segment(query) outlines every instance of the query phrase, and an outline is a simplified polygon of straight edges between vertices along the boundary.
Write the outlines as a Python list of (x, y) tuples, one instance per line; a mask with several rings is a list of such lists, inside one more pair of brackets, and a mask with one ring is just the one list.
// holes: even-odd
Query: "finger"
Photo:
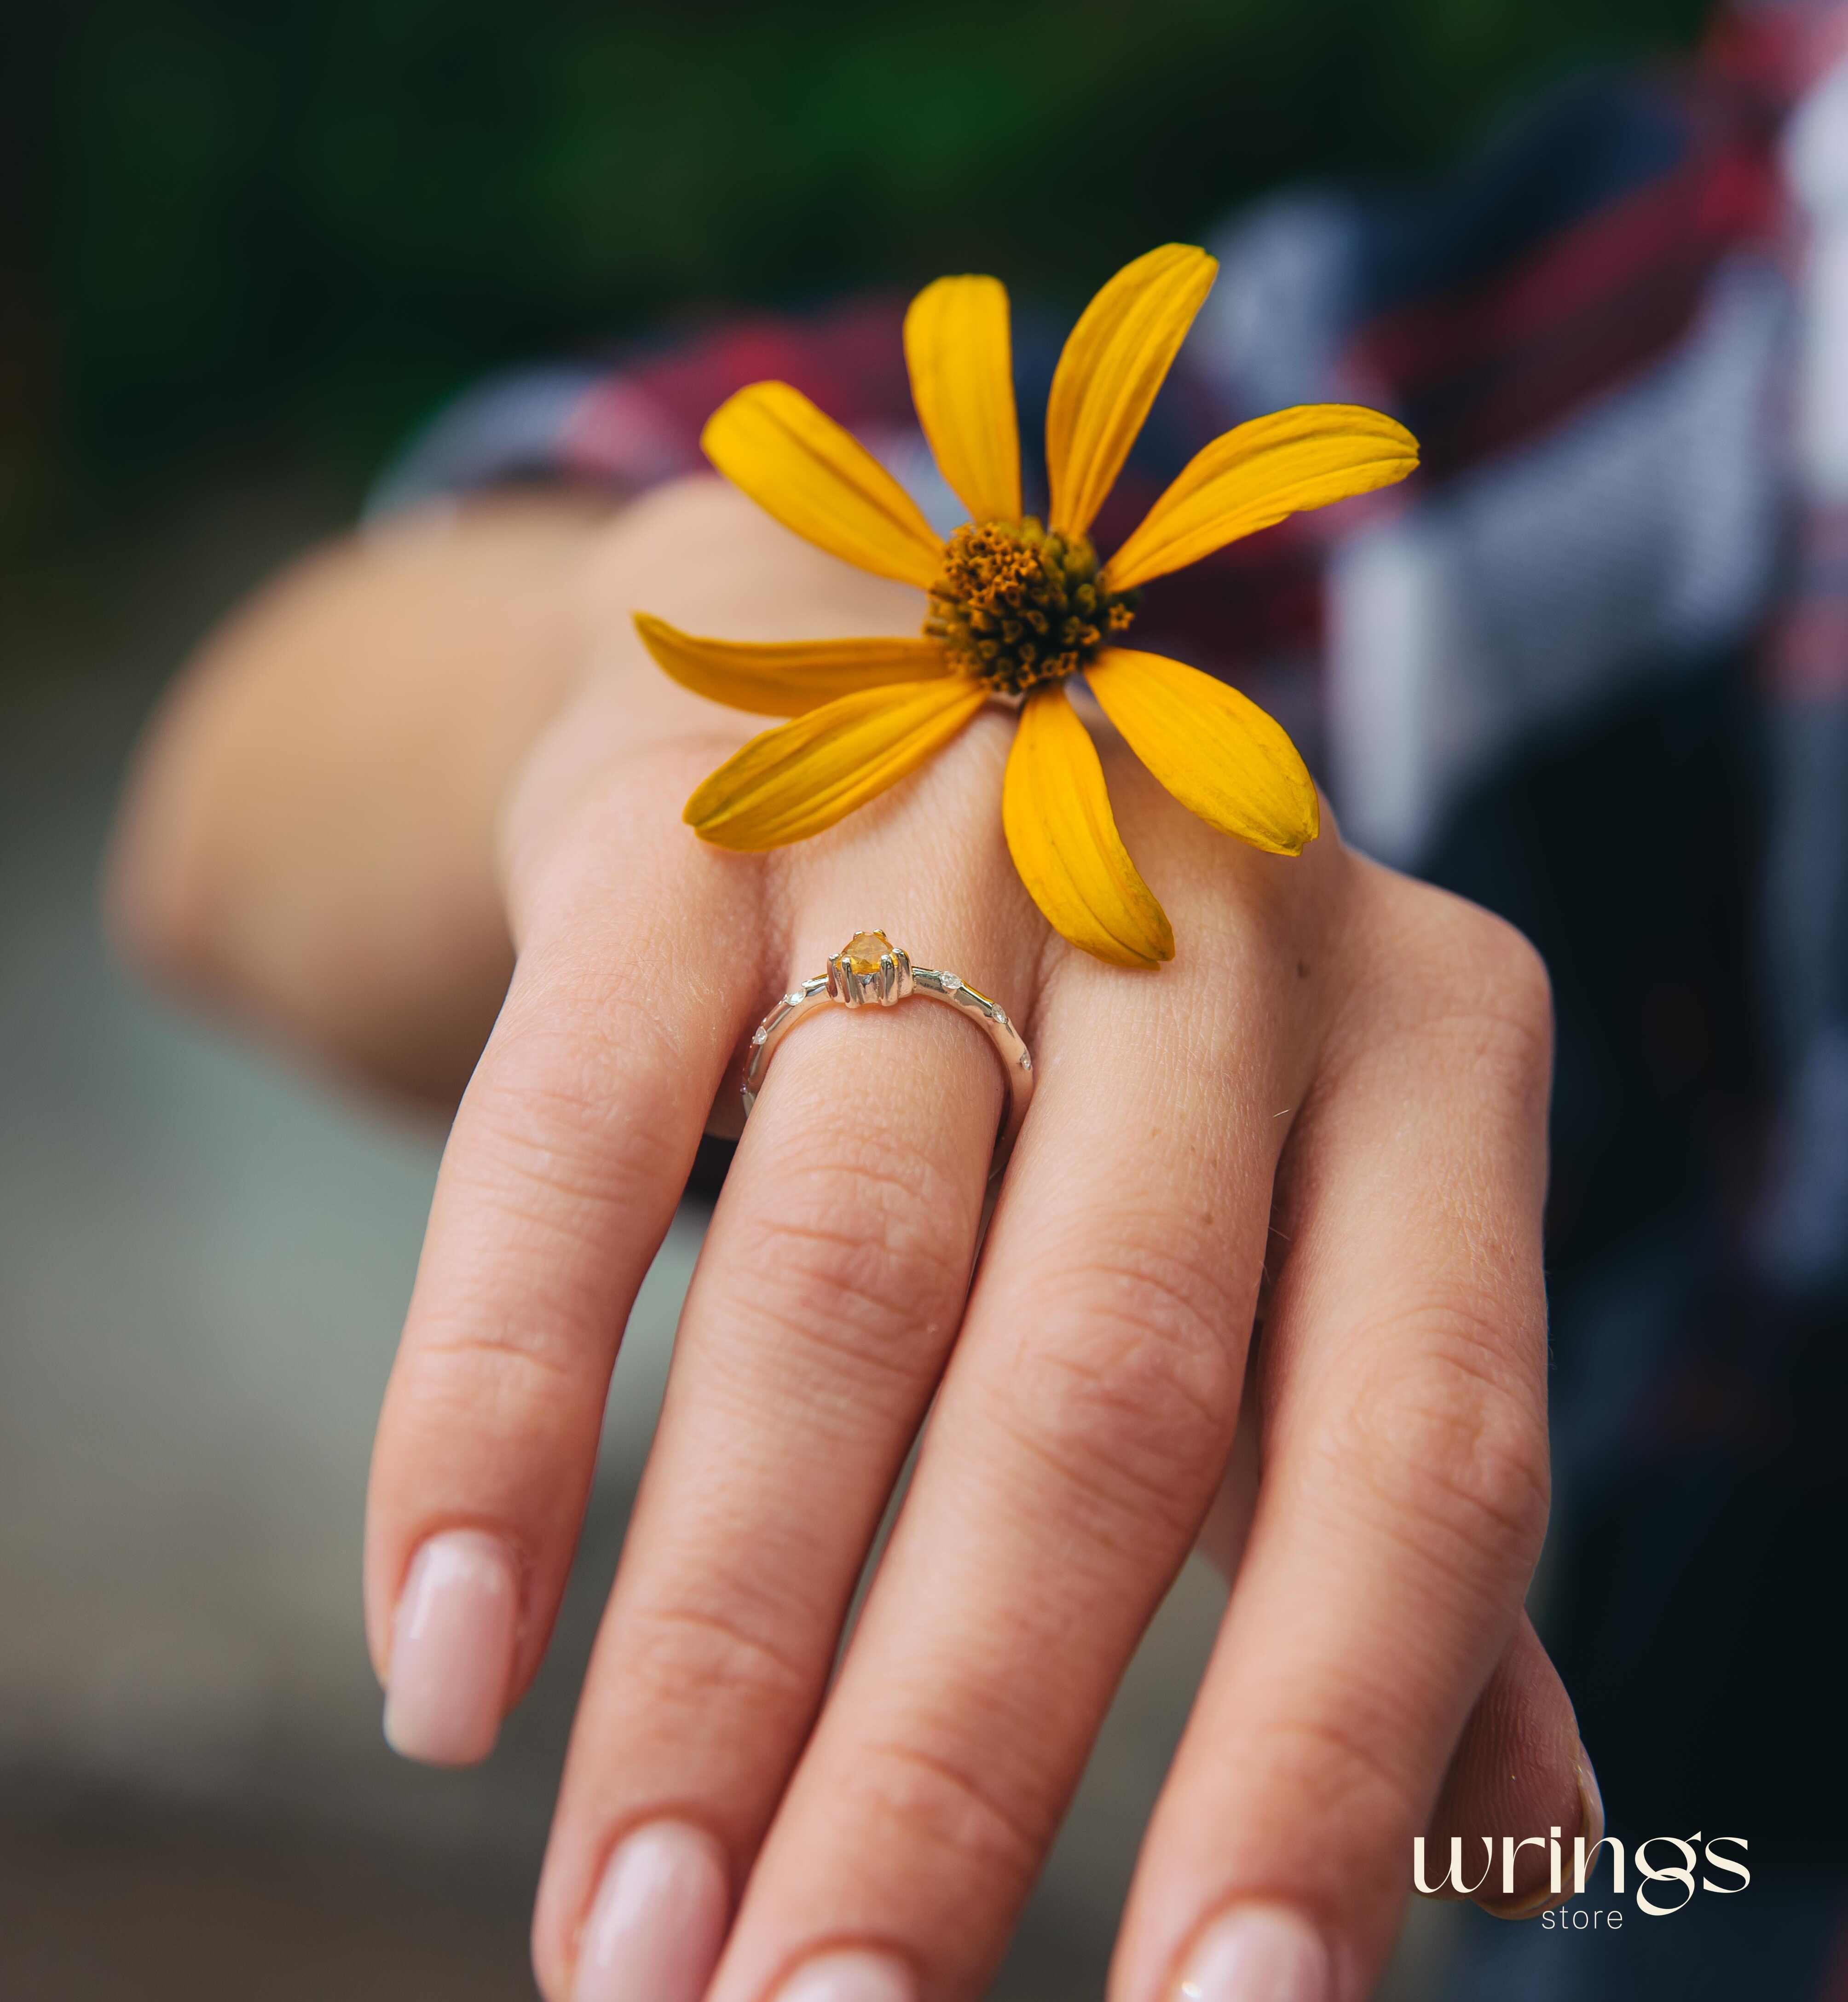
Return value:
[[(797, 1026), (776, 1052), (727, 1179), (683, 1314), (663, 1417), (580, 1708), (535, 1919), (535, 1961), (546, 1993), (577, 2002), (695, 2002), (721, 1940), (661, 1910), (648, 1924), (615, 1925), (637, 1856), (652, 1854), (664, 1829), (697, 1827), (713, 1845), (701, 1867), (710, 1906), (744, 1879), (821, 1703), (857, 1578), (961, 1320), (1002, 1100), (1002, 1070), (980, 1034), (947, 1009), (916, 999), (894, 1008), (831, 1009)], [(891, 933), (930, 963), (995, 963), (973, 938), (939, 940), (922, 915)], [(819, 964), (842, 940), (810, 933), (797, 942), (797, 965)]]
[[(1570, 1893), (1553, 1890), (1550, 1848), (1517, 1848), (1513, 1893), (1503, 1893), (1498, 1864), (1502, 1838), (1563, 1840), (1569, 1876), (1571, 1842), (1583, 1831), (1589, 1854), (1604, 1833), (1603, 1810), (1595, 1777), (1579, 1740), (1574, 1713), (1560, 1676), (1525, 1613), (1470, 1714), (1426, 1833), (1427, 1882), (1438, 1882), (1440, 1899), (1471, 1895), (1497, 1917), (1534, 1917)], [(1233, 1449), (1195, 1547), (1231, 1584), (1235, 1581), (1257, 1505), (1260, 1474), (1256, 1400), (1243, 1404)], [(1452, 1840), (1463, 1843), (1453, 1861)]]
[(1250, 1397), (1248, 1383), (1241, 1397), (1238, 1422), (1231, 1453), (1196, 1540), (1196, 1547), (1229, 1585), (1235, 1582), (1256, 1509), (1260, 1467), (1255, 1400)]
[(491, 1749), (502, 1714), (539, 1664), (556, 1614), (591, 1479), (610, 1372), (628, 1310), (684, 1188), (708, 1106), (743, 1030), (752, 978), (716, 978), (717, 965), (754, 964), (761, 925), (748, 869), (722, 870), (683, 839), (649, 840), (642, 829), (674, 825), (666, 813), (639, 811), (633, 786), (588, 805), (583, 865), (534, 884), (521, 910), (521, 951), (507, 1003), (462, 1102), (444, 1156), (414, 1292), (376, 1436), (368, 1506), (365, 1605), (371, 1655), (387, 1688), (386, 1735), (406, 1755), (442, 1763), (469, 1763)]
[(1513, 1634), (1546, 1519), (1544, 1305), (1540, 1243), (1550, 1021), (1543, 973), (1515, 934), (1450, 900), (1379, 877), (1344, 930), (1368, 1010), (1334, 1039), (1285, 1166), (1277, 1225), (1290, 1242), (1269, 1306), (1259, 1366), (1264, 1462), (1258, 1513), (1222, 1632), (1144, 1849), (1113, 1973), (1112, 1994), (1135, 2002), (1185, 1994), (1204, 2002), (1265, 1995), (1320, 2002), (1364, 1994), (1391, 1941), (1407, 1891), (1412, 1837), (1424, 1829), (1467, 1714)]
[[(1247, 1005), (1224, 1006), (1209, 974), (1129, 989), (1121, 973), (1087, 962), (1063, 974), (1039, 1014), (1041, 1083), (908, 1498), (832, 1697), (760, 1859), (711, 2002), (821, 1994), (847, 1998), (969, 1997), (982, 1991), (1056, 1827), (1128, 1655), (1194, 1538), (1231, 1445), (1279, 1131), (1273, 1112), (1295, 1082), (1266, 1024), (1283, 1019), (1294, 984), (1260, 947), (1255, 923), (1231, 951), (1223, 985)], [(1198, 1066), (1237, 1078), (1230, 1114), (1191, 1087)], [(1135, 1008), (1140, 1034), (1110, 1034), (1112, 1013)], [(854, 1942), (853, 1959), (828, 1958), (839, 1941)]]
[[(1533, 1917), (1572, 1895), (1574, 1839), (1583, 1836), (1588, 1857), (1605, 1833), (1602, 1800), (1566, 1690), (1529, 1619), (1524, 1613), (1466, 1725), (1425, 1834), (1427, 1864), (1421, 1885), (1414, 1858), (1414, 1889), (1438, 1883), (1440, 1897), (1470, 1895), (1494, 1916), (1518, 1920)], [(1504, 1888), (1502, 1844), (1514, 1840), (1512, 1890)], [(1556, 1854), (1560, 1865), (1557, 1886), (1553, 1875)]]

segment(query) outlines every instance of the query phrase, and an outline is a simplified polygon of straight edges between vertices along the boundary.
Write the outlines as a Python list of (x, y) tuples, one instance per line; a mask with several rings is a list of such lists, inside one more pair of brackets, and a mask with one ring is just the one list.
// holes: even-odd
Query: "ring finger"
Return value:
[[(1002, 1091), (999, 1067), (947, 1008), (912, 1005), (822, 1012), (780, 1047), (727, 1180), (683, 1314), (666, 1402), (613, 1594), (585, 1684), (535, 1914), (535, 1961), (547, 1993), (580, 2002), (696, 2002), (717, 1959), (734, 1889), (748, 1869), (819, 1706), (857, 1577), (961, 1320)], [(811, 935), (798, 942), (798, 964), (818, 964), (839, 940)], [(957, 964), (990, 964), (978, 940), (954, 940)]]

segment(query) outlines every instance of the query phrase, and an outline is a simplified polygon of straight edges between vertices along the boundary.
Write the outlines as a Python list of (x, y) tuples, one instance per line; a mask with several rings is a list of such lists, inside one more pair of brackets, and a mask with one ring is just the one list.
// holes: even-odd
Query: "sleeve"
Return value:
[(1787, 595), (1772, 633), (1768, 663), (1768, 827), (1762, 982), (1777, 1035), (1782, 1107), (1766, 1183), (1754, 1226), (1754, 1248), (1763, 1274), (1783, 1291), (1803, 1295), (1848, 1289), (1848, 59), (1815, 84), (1787, 127), (1783, 162), (1799, 250), (1797, 344), (1790, 441), (1794, 550)]
[(709, 414), (737, 389), (769, 378), (793, 382), (884, 457), (901, 452), (916, 435), (902, 364), (901, 301), (863, 297), (835, 303), (809, 314), (711, 320), (675, 339), (636, 342), (610, 357), (523, 368), (494, 376), (458, 396), (418, 431), (376, 483), (364, 510), (368, 520), (507, 484), (553, 481), (593, 484), (629, 496), (705, 467), (699, 436)]

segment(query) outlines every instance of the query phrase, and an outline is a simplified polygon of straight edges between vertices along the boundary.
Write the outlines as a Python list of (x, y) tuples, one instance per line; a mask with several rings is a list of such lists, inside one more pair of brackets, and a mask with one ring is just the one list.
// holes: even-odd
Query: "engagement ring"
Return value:
[(1009, 1092), (990, 1169), (991, 1180), (1001, 1174), (1033, 1096), (1034, 1078), (1030, 1052), (1003, 1009), (966, 984), (954, 973), (914, 965), (907, 951), (894, 946), (882, 930), (859, 933), (827, 962), (827, 971), (783, 996), (754, 1033), (741, 1095), (747, 1118), (755, 1104), (770, 1055), (787, 1032), (803, 1018), (828, 1005), (891, 1006), (915, 996), (943, 1002), (954, 1007), (983, 1030), (1001, 1060)]

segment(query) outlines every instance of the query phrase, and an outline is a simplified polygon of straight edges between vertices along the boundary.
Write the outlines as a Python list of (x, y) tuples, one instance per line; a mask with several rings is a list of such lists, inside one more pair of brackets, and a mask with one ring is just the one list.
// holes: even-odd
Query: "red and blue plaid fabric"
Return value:
[[(1449, 480), (1524, 444), (1634, 379), (1685, 338), (1720, 264), (1745, 249), (1786, 263), (1797, 253), (1778, 156), (1778, 138), (1802, 69), (1815, 61), (1806, 9), (1772, 9), (1728, 19), (1700, 67), (1660, 79), (1599, 81), (1561, 92), (1436, 194), (1357, 199), (1355, 271), (1320, 331), (1326, 394), (1370, 401), (1400, 416), (1421, 440), (1427, 484)], [(610, 361), (530, 370), (485, 385), (451, 408), (396, 466), (376, 497), (379, 508), (529, 476), (577, 478), (632, 491), (704, 466), (697, 440), (706, 417), (735, 389), (769, 377), (790, 382), (850, 429), (891, 451), (914, 427), (899, 336), (905, 301), (897, 295), (834, 303), (811, 312), (741, 318), (619, 353)], [(1285, 527), (1226, 553), (1169, 613), (1169, 626), (1228, 665), (1320, 643), (1322, 525)], [(1253, 412), (1229, 390), (1202, 329), (1190, 344), (1099, 536), (1125, 527), (1205, 437)], [(1023, 415), (1041, 413), (1056, 347), (1048, 322), (1029, 316), (1020, 359)], [(1839, 564), (1819, 558), (1812, 575), (1838, 591)]]

